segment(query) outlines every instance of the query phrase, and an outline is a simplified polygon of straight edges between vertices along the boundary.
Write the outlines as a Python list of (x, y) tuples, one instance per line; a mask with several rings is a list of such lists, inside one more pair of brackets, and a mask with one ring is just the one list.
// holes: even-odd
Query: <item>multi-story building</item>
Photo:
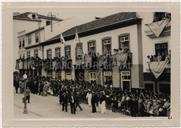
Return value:
[[(137, 88), (144, 88), (148, 89), (152, 88), (153, 91), (157, 91), (165, 82), (169, 84), (169, 80), (164, 77), (155, 78), (153, 74), (153, 69), (151, 73), (147, 61), (150, 61), (149, 66), (153, 64), (153, 59), (150, 60), (151, 55), (156, 54), (155, 59), (160, 54), (167, 57), (170, 45), (170, 19), (167, 13), (147, 13), (125, 12), (115, 14), (97, 19), (93, 21), (72, 27), (70, 26), (64, 32), (60, 30), (65, 40), (62, 44), (59, 34), (34, 46), (25, 46), (27, 57), (32, 56), (36, 56), (37, 54), (36, 49), (42, 48), (42, 52), (37, 55), (43, 57), (40, 64), (42, 64), (41, 75), (57, 79), (84, 80), (97, 83), (103, 85), (111, 85), (114, 87), (120, 87), (124, 89)], [(169, 20), (162, 25), (160, 25), (165, 19), (169, 19)], [(170, 77), (170, 73), (166, 71), (166, 76)], [(34, 55), (28, 52), (34, 50)], [(163, 26), (158, 33), (159, 26)], [(159, 18), (161, 14), (164, 14), (161, 19)], [(153, 26), (158, 22), (158, 26)], [(161, 61), (165, 61), (163, 57)], [(165, 69), (161, 74), (165, 72)], [(161, 46), (164, 45), (164, 48)], [(74, 39), (78, 36), (78, 38)], [(164, 89), (160, 89), (160, 91)]]
[[(63, 20), (58, 18), (57, 18), (54, 16), (47, 16), (41, 15), (37, 13), (29, 12), (25, 12), (27, 13), (14, 13), (13, 17), (14, 37), (14, 56), (15, 62), (18, 61), (20, 62), (18, 69), (22, 71), (20, 72), (24, 72), (24, 68), (23, 61), (27, 56), (31, 56), (32, 54), (31, 52), (26, 50), (25, 47), (25, 46), (30, 45), (34, 45), (38, 44), (42, 41), (45, 41), (44, 30), (45, 26), (50, 26)], [(42, 54), (41, 49), (38, 50), (34, 50), (35, 54)], [(40, 52), (38, 51), (40, 50)]]

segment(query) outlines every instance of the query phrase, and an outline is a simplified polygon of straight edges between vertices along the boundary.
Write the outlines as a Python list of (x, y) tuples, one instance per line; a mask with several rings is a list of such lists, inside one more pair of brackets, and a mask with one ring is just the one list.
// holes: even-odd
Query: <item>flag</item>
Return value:
[(64, 44), (65, 42), (64, 38), (62, 34), (60, 34), (60, 43)]
[(164, 70), (167, 66), (169, 62), (169, 59), (164, 60), (166, 61), (159, 61), (161, 62), (157, 61), (153, 62), (148, 62), (148, 65), (151, 72), (152, 72), (156, 79), (158, 79), (161, 74), (162, 74)]
[(165, 27), (170, 21), (169, 19), (165, 19), (157, 22), (154, 22), (150, 24), (147, 24), (147, 25), (151, 31), (155, 34), (156, 37), (159, 37)]
[(74, 40), (76, 44), (77, 43), (80, 42), (80, 41), (77, 31), (76, 32)]

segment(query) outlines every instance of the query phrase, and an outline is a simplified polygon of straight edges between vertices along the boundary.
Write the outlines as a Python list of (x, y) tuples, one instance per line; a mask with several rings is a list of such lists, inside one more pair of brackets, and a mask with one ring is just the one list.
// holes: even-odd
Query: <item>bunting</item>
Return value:
[(152, 24), (147, 24), (148, 28), (149, 26), (150, 31), (151, 31), (156, 35), (154, 36), (159, 37), (165, 27), (170, 21), (170, 19), (166, 18), (166, 19), (156, 22), (150, 23)]
[(166, 61), (160, 61), (148, 62), (148, 65), (151, 72), (152, 72), (156, 79), (158, 79), (161, 74), (162, 74), (164, 70), (167, 66), (169, 63), (169, 59), (164, 60)]

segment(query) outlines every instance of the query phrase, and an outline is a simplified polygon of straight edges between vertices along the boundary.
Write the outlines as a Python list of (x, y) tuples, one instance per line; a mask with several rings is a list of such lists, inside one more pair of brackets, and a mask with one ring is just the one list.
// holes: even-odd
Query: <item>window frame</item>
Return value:
[[(164, 44), (166, 45), (164, 47), (166, 46), (166, 51), (165, 55), (164, 53), (165, 56), (168, 55), (168, 50), (169, 52), (168, 46), (168, 42), (163, 42), (159, 43), (155, 43), (154, 50), (155, 48), (155, 55), (159, 55), (157, 54), (161, 52), (156, 51), (162, 49), (161, 51), (163, 51), (163, 49), (165, 49), (165, 48), (160, 48), (156, 48), (156, 46), (161, 45), (165, 45)], [(160, 54), (161, 56), (163, 55), (161, 54)], [(159, 46), (159, 47), (160, 47), (161, 46)], [(164, 46), (162, 46), (162, 47), (163, 47)]]
[(122, 44), (124, 43), (122, 42), (121, 41), (121, 37), (125, 37), (128, 36), (128, 41), (124, 41), (124, 42), (128, 42), (128, 49), (130, 49), (130, 33), (122, 33), (124, 34), (120, 34), (118, 37), (118, 45), (119, 49), (123, 49)]
[(32, 35), (30, 35), (32, 34), (28, 35), (28, 45), (31, 45), (32, 41)]
[(31, 56), (31, 51), (29, 49), (27, 52), (27, 58), (30, 58)]
[[(35, 43), (39, 43), (40, 41), (40, 32), (38, 31), (39, 32), (35, 32)], [(37, 42), (37, 38), (38, 36), (38, 40)]]
[[(52, 49), (48, 49), (46, 50), (47, 54), (46, 52), (47, 56), (47, 59), (52, 59), (52, 54)], [(49, 57), (50, 55), (51, 55), (51, 57)], [(50, 52), (51, 54), (48, 53)]]
[[(61, 48), (60, 47), (56, 47), (55, 50), (55, 57), (56, 57), (60, 58), (61, 56)], [(57, 51), (58, 49), (58, 52)], [(58, 57), (57, 55), (58, 54)]]
[(67, 54), (66, 56), (67, 51), (66, 53), (67, 50), (65, 49), (69, 48), (70, 50), (69, 49), (70, 56), (69, 54), (68, 58), (71, 58), (71, 45), (66, 45), (64, 48), (64, 54), (66, 58)]
[(104, 37), (102, 40), (102, 54), (109, 54), (107, 53), (109, 52), (105, 53), (105, 47), (104, 49), (105, 43), (104, 45), (105, 42), (103, 41), (108, 40), (110, 40), (110, 45), (111, 45), (110, 49), (110, 53), (112, 53), (112, 37)]
[[(34, 49), (34, 57), (38, 57), (39, 54), (38, 49)], [(36, 53), (37, 53), (37, 54), (36, 55)]]
[[(89, 53), (91, 54), (94, 53), (96, 54), (96, 40), (91, 40), (87, 42), (88, 52)], [(91, 42), (93, 44), (95, 48), (95, 52), (92, 52), (92, 49), (90, 52), (90, 48), (93, 48), (94, 47), (90, 47)]]
[(78, 56), (77, 51), (77, 50), (79, 46), (82, 48), (82, 53), (83, 51), (83, 43), (80, 42), (76, 44), (75, 53), (75, 58), (76, 60), (80, 60), (83, 59), (83, 55), (80, 56), (82, 57)]

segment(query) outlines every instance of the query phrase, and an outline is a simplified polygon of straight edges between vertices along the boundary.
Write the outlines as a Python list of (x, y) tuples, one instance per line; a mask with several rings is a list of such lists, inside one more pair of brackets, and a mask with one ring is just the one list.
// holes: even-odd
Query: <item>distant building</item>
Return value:
[[(25, 44), (28, 40), (27, 37), (25, 40), (25, 35), (28, 36), (29, 36), (29, 42), (30, 40), (30, 36), (32, 39), (31, 38), (32, 43), (34, 43), (35, 35), (31, 34), (35, 31), (36, 31), (36, 39), (39, 38), (39, 31), (43, 29), (44, 26), (46, 26), (62, 21), (62, 19), (56, 18), (58, 17), (40, 15), (40, 14), (32, 12), (28, 12), (22, 13), (16, 12), (14, 13), (13, 14), (13, 29), (14, 35), (13, 39), (14, 43), (14, 59), (15, 63), (17, 59), (25, 57), (25, 48), (24, 50)], [(37, 43), (41, 41), (39, 40), (39, 41), (35, 43)], [(43, 41), (43, 37), (41, 40), (42, 41)], [(18, 50), (18, 54), (17, 52)]]

